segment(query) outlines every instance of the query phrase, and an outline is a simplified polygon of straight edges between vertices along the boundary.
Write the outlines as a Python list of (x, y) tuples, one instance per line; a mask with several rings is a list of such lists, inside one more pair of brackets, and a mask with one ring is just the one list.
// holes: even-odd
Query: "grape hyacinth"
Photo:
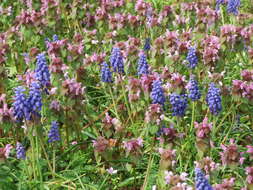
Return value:
[(37, 61), (36, 65), (35, 74), (36, 79), (40, 82), (43, 87), (45, 87), (49, 85), (50, 83), (50, 76), (49, 69), (47, 63), (46, 58), (44, 53), (40, 53), (37, 57)]
[(107, 83), (111, 83), (112, 81), (112, 74), (108, 65), (106, 62), (104, 62), (102, 63), (101, 74), (101, 81)]
[(124, 70), (123, 57), (121, 52), (119, 48), (118, 47), (114, 47), (112, 50), (111, 56), (110, 58), (110, 62), (113, 68), (113, 71), (116, 72), (123, 74), (124, 74)]
[(54, 34), (53, 37), (53, 41), (55, 42), (59, 40), (59, 39), (58, 35)]
[(29, 111), (30, 113), (35, 115), (40, 116), (39, 112), (41, 111), (42, 105), (42, 101), (41, 90), (40, 86), (38, 82), (32, 82), (30, 89), (28, 101), (28, 105), (30, 106)]
[(27, 98), (25, 94), (24, 93), (25, 89), (21, 86), (20, 86), (16, 88), (15, 89), (15, 94), (13, 106), (14, 114), (15, 119), (19, 121), (25, 119), (29, 120), (29, 108)]
[(143, 53), (142, 53), (139, 58), (138, 62), (138, 66), (137, 71), (138, 69), (138, 75), (140, 76), (144, 74), (148, 74), (150, 72), (148, 71), (149, 67), (147, 62), (147, 58), (145, 54)]
[(151, 46), (150, 45), (150, 38), (147, 38), (146, 37), (145, 42), (143, 50), (146, 51), (150, 50)]
[(216, 0), (216, 11), (219, 11), (220, 7), (220, 5), (225, 3), (225, 1), (223, 0)]
[(181, 117), (184, 116), (188, 103), (187, 100), (187, 95), (185, 94), (180, 95), (175, 93), (174, 93), (172, 94), (171, 94), (169, 99), (172, 106), (172, 114), (173, 116), (177, 116)]
[(51, 123), (51, 127), (50, 130), (48, 134), (48, 142), (51, 143), (56, 141), (60, 141), (60, 136), (59, 131), (58, 122), (54, 121)]
[(161, 81), (159, 79), (155, 81), (154, 81), (152, 85), (152, 89), (151, 94), (152, 104), (157, 104), (164, 105), (165, 101), (165, 97), (163, 88), (162, 87)]
[(197, 81), (193, 78), (191, 78), (187, 86), (189, 93), (188, 97), (193, 101), (196, 101), (200, 99), (201, 95), (198, 85)]
[(189, 63), (188, 66), (190, 69), (194, 69), (197, 65), (198, 61), (198, 58), (196, 54), (196, 48), (192, 47), (191, 46), (188, 50), (188, 53), (186, 59)]
[(212, 186), (210, 185), (208, 181), (205, 177), (201, 170), (202, 169), (196, 168), (195, 171), (195, 186), (196, 190), (213, 190)]
[(228, 0), (227, 7), (227, 12), (229, 13), (233, 13), (234, 15), (238, 15), (238, 9), (240, 6), (240, 0)]
[(214, 83), (211, 83), (209, 86), (208, 92), (207, 94), (206, 101), (212, 114), (217, 115), (222, 109), (221, 99), (220, 90), (219, 88), (216, 88)]
[(26, 155), (25, 150), (22, 144), (18, 142), (17, 141), (16, 152), (17, 159), (25, 159), (26, 156), (25, 153)]

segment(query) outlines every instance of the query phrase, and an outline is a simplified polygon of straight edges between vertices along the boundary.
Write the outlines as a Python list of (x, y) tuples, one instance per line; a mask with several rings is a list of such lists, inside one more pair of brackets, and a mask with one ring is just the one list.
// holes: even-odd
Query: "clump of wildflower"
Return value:
[(217, 170), (220, 165), (221, 164), (216, 163), (212, 160), (213, 159), (209, 157), (205, 157), (199, 161), (196, 162), (196, 167), (201, 169), (205, 171), (206, 174), (210, 175), (210, 173), (216, 170)]
[(148, 109), (148, 110), (145, 114), (145, 122), (148, 123), (156, 123), (158, 126), (160, 123), (163, 118), (162, 117), (162, 106), (159, 104), (151, 104)]
[(249, 154), (250, 154), (250, 159), (253, 160), (253, 146), (248, 145), (246, 146), (247, 150), (246, 152)]
[(195, 171), (195, 186), (196, 190), (213, 190), (212, 186), (210, 185), (208, 181), (205, 177), (205, 176), (202, 172), (200, 168), (196, 168)]
[(48, 138), (48, 142), (51, 143), (56, 141), (60, 141), (59, 125), (57, 121), (52, 121), (50, 131), (49, 129)]
[(85, 87), (82, 87), (82, 85), (79, 81), (78, 83), (74, 78), (72, 79), (66, 79), (63, 83), (62, 85), (65, 90), (65, 94), (66, 94), (74, 98), (74, 97), (81, 96), (83, 95)]
[(224, 179), (222, 183), (223, 184), (218, 184), (214, 185), (214, 190), (232, 190), (234, 189), (235, 179), (236, 178), (230, 178), (228, 179)]
[(185, 94), (180, 94), (182, 95), (174, 93), (172, 94), (171, 94), (169, 98), (171, 106), (172, 106), (172, 114), (173, 116), (177, 116), (181, 117), (184, 116), (186, 109), (188, 105), (187, 99), (187, 95)]
[(104, 62), (102, 63), (101, 74), (101, 81), (107, 83), (111, 83), (112, 81), (112, 74), (108, 65), (106, 62)]
[(25, 94), (24, 95), (25, 90), (22, 86), (18, 86), (20, 87), (15, 88), (15, 94), (13, 106), (13, 112), (14, 116), (17, 121), (22, 121), (24, 119), (29, 120), (30, 113), (29, 108), (31, 106), (29, 106), (27, 98)]
[(158, 150), (160, 155), (161, 155), (160, 165), (160, 169), (164, 169), (162, 170), (168, 169), (168, 168), (173, 166), (174, 165), (176, 161), (175, 162), (176, 154), (176, 150), (172, 150), (168, 148), (168, 149), (159, 148)]
[(50, 76), (49, 69), (47, 63), (46, 58), (44, 53), (42, 53), (38, 55), (37, 58), (35, 73), (35, 78), (40, 82), (43, 87), (47, 87), (50, 83)]
[(203, 122), (200, 123), (194, 122), (195, 128), (197, 129), (196, 134), (197, 137), (200, 138), (205, 138), (209, 137), (211, 131), (212, 125), (212, 123), (208, 123), (208, 119), (206, 116), (203, 121)]
[(188, 96), (191, 100), (196, 101), (200, 99), (201, 95), (198, 85), (197, 81), (193, 78), (192, 77), (186, 87), (187, 88), (189, 92)]
[(8, 108), (8, 104), (7, 104), (5, 99), (6, 95), (7, 94), (2, 94), (0, 97), (0, 123), (4, 122), (5, 121), (11, 121), (13, 118), (13, 108)]
[(42, 107), (42, 103), (41, 88), (39, 83), (37, 82), (33, 82), (31, 85), (29, 93), (28, 102), (29, 108), (30, 106), (29, 110), (32, 117), (32, 115), (36, 116), (40, 116), (40, 112)]
[(152, 90), (151, 95), (150, 95), (152, 100), (152, 104), (157, 104), (164, 105), (165, 101), (165, 99), (164, 90), (163, 90), (161, 81), (159, 79), (155, 81), (154, 81), (152, 85)]
[(17, 159), (25, 159), (26, 157), (25, 149), (24, 148), (22, 144), (18, 142), (17, 141), (16, 149), (16, 153)]
[(110, 62), (113, 68), (113, 71), (121, 74), (124, 74), (124, 70), (123, 57), (119, 48), (118, 47), (114, 47), (112, 50), (111, 56), (110, 58)]
[(245, 169), (247, 177), (246, 180), (249, 185), (253, 185), (253, 167), (248, 167)]
[(234, 165), (238, 165), (238, 162), (239, 164), (241, 158), (240, 153), (238, 149), (238, 146), (235, 144), (233, 139), (231, 139), (229, 145), (223, 145), (222, 143), (221, 147), (223, 151), (224, 152), (220, 152), (222, 163), (224, 165), (232, 166)]
[(188, 49), (188, 53), (186, 59), (189, 63), (188, 66), (190, 69), (194, 69), (197, 65), (198, 61), (198, 58), (196, 53), (196, 49), (195, 47), (191, 47)]
[(192, 190), (192, 187), (188, 186), (186, 182), (188, 174), (184, 172), (179, 175), (173, 174), (173, 172), (169, 171), (165, 171), (165, 183), (169, 186), (171, 190)]
[(220, 38), (216, 36), (206, 36), (203, 41), (202, 44), (204, 47), (203, 55), (204, 63), (207, 64), (211, 64), (215, 63), (216, 59), (217, 61), (219, 57), (219, 51), (221, 47), (220, 40)]
[(9, 155), (12, 148), (13, 148), (12, 145), (8, 144), (3, 148), (0, 148), (0, 161), (3, 161), (7, 158), (9, 158)]
[(159, 140), (161, 141), (159, 142), (163, 144), (165, 142), (167, 142), (172, 143), (176, 137), (179, 137), (180, 135), (174, 127), (172, 124), (170, 127), (168, 127), (162, 126), (157, 133), (158, 139)]
[(141, 78), (141, 85), (144, 92), (146, 92), (146, 93), (151, 91), (152, 89), (152, 85), (155, 80), (157, 80), (157, 76), (153, 75), (155, 74), (150, 74), (148, 75), (142, 75)]
[(93, 146), (96, 152), (102, 153), (102, 152), (106, 151), (109, 146), (109, 141), (103, 137), (101, 137), (101, 136), (96, 139), (98, 140), (93, 140)]
[(140, 76), (146, 74), (150, 73), (149, 72), (149, 67), (147, 62), (147, 58), (145, 54), (143, 53), (141, 53), (138, 61), (138, 66), (137, 71), (138, 69), (138, 75)]
[(61, 108), (60, 102), (56, 100), (53, 100), (50, 104), (50, 109), (52, 109), (59, 112)]
[(238, 15), (238, 9), (240, 6), (240, 0), (228, 0), (227, 7), (227, 12), (230, 13), (235, 14), (233, 15)]
[(134, 78), (130, 78), (128, 83), (127, 87), (129, 94), (128, 93), (129, 101), (132, 102), (137, 101), (139, 99), (141, 91), (141, 81), (138, 79)]
[(216, 87), (214, 83), (211, 83), (209, 86), (207, 95), (206, 100), (207, 103), (212, 114), (216, 115), (222, 110), (221, 97), (220, 93), (220, 89)]
[(128, 141), (123, 141), (123, 146), (129, 154), (130, 152), (138, 154), (140, 152), (140, 148), (143, 147), (143, 140), (142, 138), (138, 138), (136, 139), (132, 139)]
[(171, 76), (170, 80), (172, 89), (176, 90), (181, 91), (185, 88), (186, 84), (186, 81), (185, 76), (182, 75), (178, 73), (172, 73)]

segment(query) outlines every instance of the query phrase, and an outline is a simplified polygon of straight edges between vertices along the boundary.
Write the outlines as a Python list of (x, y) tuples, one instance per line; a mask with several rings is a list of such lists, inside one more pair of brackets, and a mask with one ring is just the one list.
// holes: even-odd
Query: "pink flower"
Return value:
[(208, 123), (208, 119), (209, 118), (205, 117), (202, 123), (200, 123), (194, 122), (195, 128), (197, 129), (196, 134), (198, 138), (205, 138), (209, 137), (210, 131), (211, 133), (212, 123)]
[(241, 157), (237, 146), (238, 145), (234, 144), (234, 140), (232, 138), (229, 145), (223, 145), (222, 143), (221, 147), (223, 150), (223, 152), (220, 152), (222, 163), (224, 165), (236, 165), (238, 164)]
[(115, 174), (117, 174), (118, 171), (113, 169), (111, 166), (109, 169), (106, 169), (107, 172), (112, 175)]
[(143, 139), (141, 138), (136, 138), (138, 139), (134, 139), (127, 141), (123, 141), (123, 147), (129, 152), (134, 152), (138, 151), (142, 146), (143, 148)]
[(214, 190), (232, 190), (235, 188), (233, 187), (235, 182), (235, 178), (230, 178), (228, 179), (224, 179), (222, 184), (218, 184), (214, 185)]
[(248, 184), (253, 184), (253, 167), (248, 167), (245, 169), (247, 177), (246, 180)]

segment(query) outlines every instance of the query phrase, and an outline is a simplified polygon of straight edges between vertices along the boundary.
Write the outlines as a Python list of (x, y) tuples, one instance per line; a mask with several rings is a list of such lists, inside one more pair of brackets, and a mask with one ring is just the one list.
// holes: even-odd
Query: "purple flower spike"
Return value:
[(227, 8), (227, 12), (230, 13), (235, 14), (233, 15), (238, 15), (238, 9), (240, 6), (240, 0), (228, 0)]
[(208, 181), (205, 177), (201, 170), (202, 169), (196, 168), (195, 171), (195, 186), (196, 190), (213, 190), (212, 186), (210, 185)]
[(17, 159), (25, 159), (26, 156), (25, 153), (26, 155), (25, 150), (22, 144), (18, 142), (17, 141), (16, 152)]
[(173, 93), (172, 95), (171, 93), (169, 100), (170, 98), (170, 102), (172, 106), (172, 114), (173, 116), (177, 116), (181, 117), (184, 116), (186, 109), (188, 105), (187, 99), (187, 95), (185, 94), (180, 95), (175, 93)]
[(212, 114), (217, 115), (222, 109), (221, 99), (220, 90), (219, 88), (216, 88), (214, 83), (211, 83), (209, 86), (208, 92), (207, 94), (206, 101)]
[(145, 54), (143, 53), (142, 53), (139, 58), (138, 63), (138, 70), (137, 68), (138, 72), (139, 77), (140, 76), (144, 74), (149, 74), (149, 70), (148, 72), (149, 67), (147, 62), (147, 58)]
[(15, 119), (18, 121), (22, 121), (24, 119), (29, 119), (29, 108), (27, 98), (25, 94), (24, 95), (25, 90), (22, 86), (18, 86), (20, 87), (15, 88), (15, 94), (13, 106), (14, 114)]
[(110, 58), (110, 62), (113, 68), (114, 72), (118, 72), (119, 73), (124, 74), (124, 70), (123, 57), (121, 52), (119, 48), (118, 47), (114, 47), (112, 50), (111, 56)]
[(50, 76), (49, 69), (47, 63), (46, 58), (44, 53), (42, 53), (37, 56), (37, 60), (35, 72), (36, 79), (40, 82), (43, 87), (45, 87), (49, 85), (50, 83)]
[(58, 123), (59, 122), (53, 121), (51, 125), (51, 126), (50, 130), (48, 134), (48, 139), (49, 137), (48, 142), (51, 143), (56, 141), (60, 141), (60, 137)]
[(108, 65), (106, 62), (104, 62), (102, 63), (101, 74), (101, 81), (107, 83), (111, 83), (112, 81), (112, 74)]
[(157, 104), (164, 105), (165, 101), (165, 98), (164, 91), (161, 85), (161, 81), (159, 79), (155, 81), (154, 81), (152, 85), (152, 93), (151, 91), (152, 104)]
[(195, 101), (199, 100), (201, 96), (201, 95), (198, 85), (197, 81), (193, 78), (191, 78), (187, 86), (189, 93), (188, 97), (192, 100)]
[(37, 115), (41, 115), (38, 113), (40, 112), (42, 107), (42, 103), (41, 88), (39, 83), (37, 82), (32, 82), (30, 89), (28, 101), (29, 109), (30, 107), (29, 112), (30, 110), (31, 114)]
[(197, 65), (198, 61), (198, 58), (196, 54), (196, 48), (192, 47), (191, 46), (188, 50), (188, 53), (186, 59), (189, 63), (188, 66), (190, 69), (194, 69)]

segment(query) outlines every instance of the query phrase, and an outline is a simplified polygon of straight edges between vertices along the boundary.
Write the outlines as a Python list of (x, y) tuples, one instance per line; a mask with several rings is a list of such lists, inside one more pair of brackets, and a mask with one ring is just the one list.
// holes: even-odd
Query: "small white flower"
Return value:
[(111, 167), (108, 169), (106, 169), (107, 172), (112, 175), (117, 173), (117, 170), (115, 170)]

